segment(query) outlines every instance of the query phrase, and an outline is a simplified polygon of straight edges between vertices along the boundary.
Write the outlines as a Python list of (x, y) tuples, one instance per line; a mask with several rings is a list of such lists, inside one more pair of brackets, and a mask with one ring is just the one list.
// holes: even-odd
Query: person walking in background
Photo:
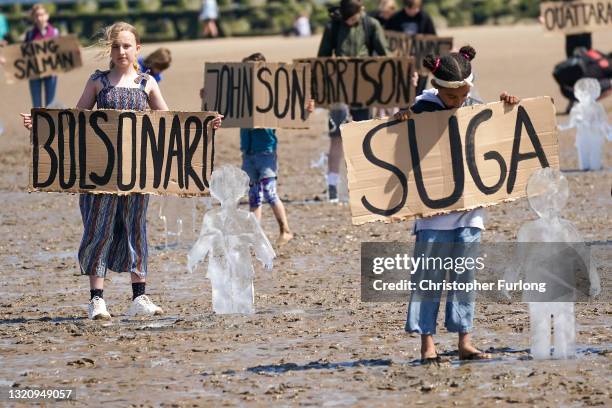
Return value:
[[(24, 42), (31, 42), (37, 40), (45, 40), (59, 36), (59, 30), (49, 23), (49, 14), (44, 5), (40, 3), (36, 3), (31, 9), (30, 14), (33, 23), (33, 27), (25, 33)], [(57, 84), (57, 76), (54, 75), (42, 78), (32, 79), (29, 82), (30, 91), (32, 99), (32, 107), (36, 108), (43, 107), (42, 94), (43, 87), (45, 95), (44, 106), (47, 106), (54, 102)]]
[[(262, 217), (262, 205), (263, 199), (270, 204), (279, 227), (279, 236), (276, 245), (282, 245), (290, 241), (293, 237), (282, 200), (278, 197), (276, 188), (278, 175), (277, 137), (275, 129), (267, 128), (240, 128), (240, 148), (242, 155), (242, 169), (249, 175), (249, 207), (259, 222)], [(258, 52), (244, 58), (242, 62), (266, 62), (264, 55)], [(309, 100), (306, 109), (311, 113), (314, 109), (314, 100)]]
[(219, 10), (218, 5), (216, 0), (202, 0), (202, 10), (200, 16), (200, 20), (203, 24), (203, 29), (202, 33), (205, 38), (215, 38), (219, 36), (219, 31), (217, 25), (217, 21), (219, 17)]
[[(389, 19), (385, 25), (385, 29), (392, 31), (400, 32), (411, 35), (420, 34), (424, 34), (437, 35), (436, 30), (432, 19), (426, 12), (422, 10), (422, 0), (403, 0), (404, 7)], [(427, 85), (428, 75), (419, 75), (416, 88), (416, 96), (420, 95)]]

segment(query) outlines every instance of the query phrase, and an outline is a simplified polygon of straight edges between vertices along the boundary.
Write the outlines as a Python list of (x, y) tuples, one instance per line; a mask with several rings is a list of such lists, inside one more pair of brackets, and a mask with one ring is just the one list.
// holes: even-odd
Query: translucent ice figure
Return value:
[(180, 244), (181, 238), (183, 231), (183, 221), (184, 215), (181, 210), (181, 203), (183, 199), (179, 197), (168, 196), (168, 197), (161, 197), (161, 204), (159, 213), (159, 217), (162, 221), (164, 225), (165, 247), (166, 248)]
[(310, 164), (310, 168), (315, 169), (320, 172), (321, 176), (320, 181), (321, 179), (321, 185), (327, 187), (327, 170), (328, 156), (326, 152), (321, 152), (318, 160), (312, 160)]
[[(578, 247), (583, 240), (580, 234), (571, 222), (560, 218), (560, 212), (566, 203), (569, 193), (567, 180), (560, 172), (551, 168), (537, 170), (530, 178), (527, 185), (528, 200), (531, 208), (540, 217), (536, 220), (528, 222), (522, 225), (518, 233), (520, 266), (505, 277), (509, 281), (517, 281), (520, 273), (524, 271), (528, 282), (547, 282), (547, 291), (546, 300), (551, 300), (554, 295), (554, 301), (529, 302), (531, 329), (531, 354), (536, 359), (550, 359), (551, 331), (551, 323), (554, 328), (554, 345), (553, 358), (572, 358), (575, 354), (575, 324), (573, 294), (574, 296), (576, 266), (567, 255), (581, 252), (572, 249)], [(594, 267), (586, 260), (590, 284), (590, 295), (596, 295), (599, 291), (599, 278)], [(527, 245), (523, 243), (551, 243), (548, 245)], [(524, 292), (523, 299), (529, 301)]]
[(218, 314), (241, 313), (254, 313), (253, 267), (251, 260), (250, 247), (253, 246), (256, 257), (262, 262), (267, 270), (271, 270), (275, 254), (271, 245), (253, 213), (238, 208), (239, 199), (248, 193), (249, 177), (245, 172), (234, 166), (225, 166), (215, 170), (211, 176), (210, 189), (212, 196), (221, 203), (221, 208), (207, 211), (205, 215), (199, 239), (188, 254), (188, 266), (190, 270), (200, 261), (208, 255), (209, 260), (207, 277), (211, 280), (213, 310)]
[(576, 128), (576, 147), (578, 152), (579, 166), (580, 170), (598, 170), (602, 168), (602, 156), (604, 143), (606, 138), (610, 139), (612, 131), (612, 127), (608, 124), (606, 112), (602, 105), (596, 102), (601, 92), (601, 88), (599, 83), (596, 79), (590, 78), (582, 78), (576, 82), (574, 89), (574, 93), (579, 102), (571, 108), (569, 122), (567, 125), (558, 126), (560, 130), (565, 130), (571, 128)]

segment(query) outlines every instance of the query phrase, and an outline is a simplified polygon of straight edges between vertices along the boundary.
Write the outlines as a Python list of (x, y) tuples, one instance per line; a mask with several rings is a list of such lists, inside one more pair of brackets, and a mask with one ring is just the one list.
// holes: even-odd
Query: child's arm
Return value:
[(200, 235), (197, 241), (188, 253), (188, 258), (187, 267), (191, 273), (196, 265), (209, 254), (213, 246), (213, 240), (221, 238), (221, 234), (217, 229), (213, 227), (213, 223), (210, 216), (207, 212), (204, 217), (204, 218)]
[(252, 212), (248, 213), (248, 218), (251, 229), (253, 232), (254, 242), (252, 242), (257, 259), (261, 261), (266, 270), (271, 270), (273, 266), (273, 260), (276, 256), (272, 246)]
[(161, 93), (161, 91), (157, 82), (152, 76), (147, 82), (147, 88), (150, 88), (148, 93), (149, 97), (149, 105), (152, 110), (156, 110), (167, 111), (169, 110), (167, 105)]
[(85, 88), (76, 106), (77, 109), (82, 109), (87, 110), (91, 109), (95, 106), (96, 100), (96, 96), (98, 92), (96, 81), (90, 78), (86, 84)]

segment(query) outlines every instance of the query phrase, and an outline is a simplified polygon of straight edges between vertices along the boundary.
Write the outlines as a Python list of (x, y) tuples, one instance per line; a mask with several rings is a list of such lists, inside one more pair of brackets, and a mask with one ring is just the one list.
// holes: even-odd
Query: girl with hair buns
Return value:
[[(410, 109), (398, 112), (394, 117), (399, 120), (407, 120), (414, 114), (452, 109), (482, 103), (470, 97), (470, 90), (474, 84), (471, 63), (477, 52), (470, 46), (464, 46), (459, 51), (439, 57), (430, 55), (425, 58), (423, 64), (433, 75), (431, 82), (433, 89), (426, 90), (416, 98), (415, 103)], [(474, 210), (460, 211), (415, 220), (413, 232), (416, 236), (415, 255), (436, 258), (461, 258), (474, 257), (484, 229), (484, 209), (480, 208)], [(421, 360), (424, 364), (441, 362), (434, 344), (433, 336), (436, 332), (436, 321), (440, 302), (439, 293), (427, 296), (417, 290), (413, 292), (409, 302), (405, 330), (411, 333), (419, 333), (421, 337)], [(479, 350), (471, 344), (471, 333), (473, 329), (474, 302), (467, 299), (457, 300), (457, 294), (449, 292), (446, 303), (445, 318), (445, 326), (448, 331), (458, 333), (459, 358), (463, 360), (475, 360), (491, 358)], [(442, 282), (446, 277), (446, 270), (426, 270), (418, 269), (414, 275), (415, 282), (422, 281)], [(466, 268), (464, 272), (451, 270), (449, 282), (473, 280), (474, 269)], [(500, 96), (500, 100), (510, 104), (517, 104), (519, 99), (504, 92)], [(445, 243), (442, 245), (432, 245), (432, 243)]]
[[(81, 274), (89, 276), (90, 288), (90, 301), (88, 307), (89, 319), (111, 319), (103, 297), (104, 279), (108, 269), (118, 272), (129, 272), (132, 285), (132, 301), (127, 315), (157, 315), (163, 313), (161, 308), (153, 303), (145, 293), (148, 250), (146, 220), (149, 195), (134, 193), (125, 195), (103, 194), (80, 194), (79, 203), (84, 227), (84, 231), (78, 254)], [(133, 26), (124, 22), (117, 22), (105, 30), (101, 43), (104, 47), (103, 55), (110, 55), (110, 69), (105, 71), (96, 70), (88, 81), (77, 105), (77, 109), (90, 110), (95, 106), (99, 109), (130, 110), (142, 111), (148, 108), (155, 110), (169, 110), (154, 78), (139, 71), (137, 57), (141, 47), (139, 34)], [(23, 114), (25, 128), (31, 129), (32, 125), (31, 115)], [(218, 116), (213, 123), (216, 129), (220, 126), (222, 116)]]

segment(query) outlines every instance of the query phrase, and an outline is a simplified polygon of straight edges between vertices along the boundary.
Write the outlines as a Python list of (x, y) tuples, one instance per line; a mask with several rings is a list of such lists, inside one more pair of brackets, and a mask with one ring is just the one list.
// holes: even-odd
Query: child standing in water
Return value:
[[(49, 23), (49, 14), (44, 5), (39, 2), (32, 7), (30, 14), (34, 26), (26, 32), (24, 42), (31, 42), (37, 40), (47, 40), (59, 36), (59, 30)], [(54, 102), (57, 84), (57, 76), (53, 75), (47, 77), (29, 80), (29, 84), (32, 101), (32, 106), (35, 108), (46, 106)], [(43, 105), (42, 95), (43, 87), (45, 96)]]
[[(89, 276), (90, 286), (90, 301), (88, 307), (89, 319), (109, 319), (111, 316), (107, 309), (103, 296), (104, 279), (108, 269), (118, 272), (130, 272), (132, 287), (132, 302), (127, 315), (157, 315), (163, 313), (162, 309), (153, 303), (145, 293), (148, 247), (147, 239), (146, 218), (149, 195), (133, 193), (126, 195), (104, 194), (80, 194), (79, 203), (84, 227), (84, 231), (78, 254), (81, 273)], [(135, 28), (128, 23), (118, 22), (106, 29), (103, 41), (104, 46), (110, 50), (110, 69), (106, 71), (98, 70), (89, 78), (76, 109), (90, 110), (95, 106), (99, 109), (132, 110), (143, 111), (149, 107), (153, 110), (169, 110), (154, 77), (139, 72), (137, 58), (141, 45), (139, 36)], [(31, 130), (32, 124), (30, 115), (22, 114), (25, 126)], [(214, 122), (214, 127), (219, 128), (221, 121), (221, 115)]]
[[(284, 206), (276, 192), (277, 170), (278, 165), (276, 152), (277, 140), (275, 129), (250, 128), (241, 128), (240, 133), (240, 147), (242, 154), (242, 168), (250, 177), (249, 200), (250, 211), (254, 213), (257, 220), (261, 220), (262, 214), (262, 199), (266, 200), (271, 206), (280, 230), (277, 244), (281, 245), (293, 239), (293, 234), (290, 230)], [(255, 53), (243, 59), (243, 62), (265, 62), (265, 57), (260, 53)], [(307, 107), (308, 112), (312, 112), (314, 108), (314, 101), (310, 100)]]
[[(422, 63), (433, 75), (431, 82), (434, 88), (424, 91), (409, 110), (398, 112), (394, 117), (399, 120), (407, 120), (414, 114), (452, 109), (482, 103), (470, 97), (470, 90), (473, 85), (471, 62), (477, 53), (471, 46), (464, 46), (458, 52), (439, 57), (428, 55)], [(415, 255), (443, 259), (449, 256), (456, 258), (471, 256), (481, 239), (481, 232), (484, 228), (484, 208), (455, 212), (416, 220), (413, 232), (416, 236)], [(405, 331), (412, 333), (419, 333), (421, 337), (421, 362), (426, 363), (439, 363), (440, 359), (436, 352), (433, 336), (436, 332), (436, 322), (440, 302), (438, 297), (423, 298), (419, 292), (413, 292), (408, 307)], [(449, 332), (458, 333), (459, 358), (463, 360), (487, 359), (491, 357), (477, 349), (471, 342), (471, 333), (473, 329), (474, 302), (456, 300), (454, 293), (449, 293), (446, 303), (445, 318), (445, 326)], [(441, 282), (446, 276), (446, 270), (431, 271), (417, 270), (413, 279)], [(460, 274), (450, 270), (450, 281), (472, 279), (473, 269)], [(504, 92), (500, 96), (500, 100), (510, 104), (517, 104), (519, 99)]]

